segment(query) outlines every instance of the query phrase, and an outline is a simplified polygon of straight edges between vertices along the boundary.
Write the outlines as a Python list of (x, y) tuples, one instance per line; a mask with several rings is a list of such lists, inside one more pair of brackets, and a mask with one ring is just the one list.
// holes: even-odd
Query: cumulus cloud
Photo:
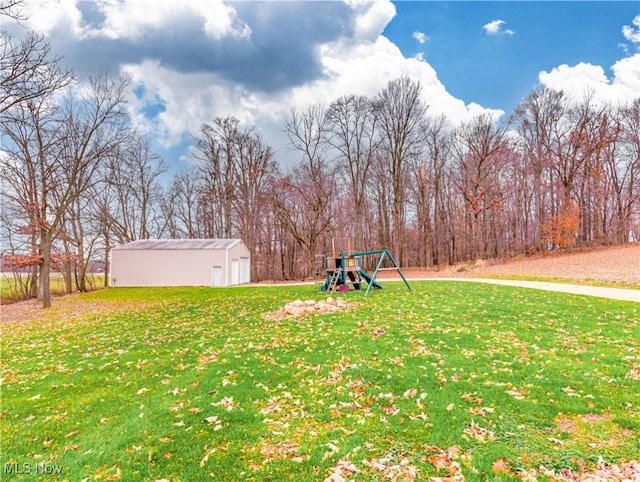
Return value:
[(635, 26), (624, 25), (622, 28), (622, 32), (625, 38), (629, 41), (633, 43), (640, 43), (640, 14), (633, 19), (632, 24)]
[(29, 5), (33, 28), (47, 35), (53, 47), (59, 46), (66, 62), (81, 76), (109, 66), (116, 71), (122, 63), (133, 64), (156, 59), (169, 69), (197, 74), (210, 72), (227, 81), (237, 83), (249, 89), (273, 92), (305, 83), (322, 75), (322, 68), (317, 53), (320, 45), (341, 37), (359, 38), (378, 34), (396, 12), (382, 6), (384, 2), (355, 3), (354, 8), (342, 2), (328, 2), (320, 9), (315, 2), (236, 2), (231, 5), (221, 0), (188, 0), (177, 2), (170, 0), (99, 0), (95, 2), (75, 0), (32, 0)]
[(417, 40), (420, 44), (424, 44), (430, 38), (424, 33), (419, 31), (415, 31), (412, 36), (415, 40)]
[(640, 82), (640, 54), (636, 54), (618, 61), (610, 68), (614, 76), (608, 78), (603, 67), (582, 62), (574, 66), (562, 65), (553, 69), (549, 72), (544, 71), (539, 74), (539, 80), (543, 86), (557, 90), (562, 90), (569, 94), (574, 100), (579, 101), (587, 94), (592, 94), (595, 101), (617, 104), (621, 104), (638, 97)]
[(76, 0), (61, 0), (57, 1), (43, 0), (35, 0), (30, 2), (25, 2), (22, 7), (22, 11), (28, 19), (25, 23), (26, 26), (42, 34), (49, 35), (56, 31), (62, 31), (67, 35), (82, 36), (85, 29), (82, 24), (82, 13), (78, 7)]
[[(395, 6), (389, 1), (353, 0), (345, 0), (346, 5), (350, 7), (353, 13), (355, 38), (362, 41), (374, 42), (383, 31), (386, 26), (396, 14)], [(315, 10), (320, 10), (316, 7)]]
[[(53, 12), (50, 7), (61, 4), (65, 8), (50, 17), (33, 18), (41, 32), (47, 33), (54, 49), (58, 46), (69, 64), (80, 74), (108, 66), (130, 77), (133, 85), (129, 107), (135, 124), (165, 147), (179, 145), (197, 132), (203, 122), (211, 122), (215, 117), (230, 115), (268, 135), (267, 141), (283, 151), (282, 122), (291, 107), (302, 108), (310, 104), (328, 104), (342, 95), (357, 94), (373, 97), (392, 79), (405, 74), (421, 82), (424, 101), (434, 115), (445, 113), (454, 125), (482, 112), (502, 115), (502, 111), (488, 110), (476, 104), (466, 104), (449, 93), (421, 54), (409, 59), (381, 33), (397, 12), (389, 0), (348, 0), (318, 4), (314, 2), (239, 2), (188, 0), (181, 2), (166, 0), (99, 0), (92, 2), (77, 0), (31, 0), (30, 5), (40, 4), (44, 12)], [(429, 38), (417, 31), (413, 37), (421, 43)]]
[(182, 0), (178, 2), (170, 0), (124, 0), (117, 2), (102, 0), (96, 0), (96, 9), (101, 12), (105, 19), (102, 27), (92, 33), (96, 35), (103, 35), (110, 38), (120, 38), (138, 39), (155, 30), (169, 28), (175, 23), (190, 19), (201, 23), (203, 32), (209, 37), (218, 40), (228, 35), (246, 37), (250, 35), (250, 29), (245, 23), (238, 20), (234, 8), (226, 4), (221, 0), (212, 0), (205, 2), (197, 0)]
[(509, 29), (503, 30), (501, 27), (507, 23), (501, 19), (497, 19), (484, 25), (483, 27), (485, 31), (489, 35), (513, 35), (515, 32)]

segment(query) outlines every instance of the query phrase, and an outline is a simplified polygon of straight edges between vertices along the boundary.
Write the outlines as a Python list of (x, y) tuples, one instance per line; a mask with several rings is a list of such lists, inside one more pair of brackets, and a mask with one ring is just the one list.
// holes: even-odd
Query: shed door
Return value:
[(211, 286), (214, 287), (223, 286), (222, 279), (222, 267), (220, 266), (213, 266), (212, 269), (212, 277)]
[(250, 283), (250, 267), (249, 258), (240, 258), (239, 271), (240, 269), (239, 278), (239, 283)]
[(232, 270), (232, 280), (230, 284), (235, 285), (239, 284), (239, 260), (237, 259), (233, 259), (231, 268)]

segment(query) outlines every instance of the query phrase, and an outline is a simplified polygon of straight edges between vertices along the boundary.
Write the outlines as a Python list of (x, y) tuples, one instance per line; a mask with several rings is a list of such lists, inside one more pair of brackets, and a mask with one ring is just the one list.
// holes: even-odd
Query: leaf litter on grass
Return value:
[[(623, 437), (611, 448), (587, 437), (571, 446), (575, 434), (563, 433), (550, 420), (610, 412), (610, 419), (601, 422), (614, 434), (616, 420), (623, 419), (630, 428), (639, 422), (637, 380), (627, 375), (638, 362), (637, 312), (629, 305), (541, 296), (502, 288), (470, 288), (453, 284), (437, 289), (418, 284), (412, 293), (399, 292), (390, 283), (389, 290), (358, 301), (360, 309), (267, 321), (261, 315), (282, 305), (282, 299), (305, 299), (305, 289), (205, 291), (171, 291), (172, 303), (83, 320), (83, 329), (74, 331), (72, 322), (56, 328), (61, 343), (44, 344), (45, 334), (28, 329), (17, 335), (3, 366), (5, 408), (3, 436), (12, 457), (34, 452), (62, 460), (82, 460), (102, 477), (121, 475), (123, 480), (200, 479), (214, 467), (228, 467), (227, 480), (287, 479), (295, 475), (301, 480), (321, 480), (332, 476), (358, 480), (486, 480), (492, 473), (546, 479), (542, 467), (561, 476), (568, 470), (585, 474), (599, 470), (628, 470), (625, 460), (639, 447)], [(94, 425), (115, 434), (102, 456), (96, 453)], [(560, 453), (568, 448), (585, 460), (583, 469)], [(32, 415), (25, 438), (18, 443), (17, 425)], [(49, 427), (33, 446), (28, 435)], [(194, 461), (187, 469), (178, 463), (184, 460)], [(71, 474), (79, 480), (91, 473)], [(461, 452), (441, 448), (459, 446)], [(606, 462), (598, 465), (598, 452)], [(120, 404), (110, 400), (118, 393)], [(76, 399), (78, 407), (64, 401)], [(548, 438), (564, 441), (563, 447)]]

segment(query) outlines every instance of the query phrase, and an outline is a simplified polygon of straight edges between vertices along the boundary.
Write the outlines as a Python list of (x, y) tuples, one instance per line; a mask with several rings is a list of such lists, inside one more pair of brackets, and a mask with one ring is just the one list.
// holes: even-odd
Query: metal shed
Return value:
[(250, 252), (241, 239), (155, 239), (153, 240), (137, 240), (111, 249), (111, 259), (110, 282), (112, 287), (173, 286), (229, 286), (250, 282)]

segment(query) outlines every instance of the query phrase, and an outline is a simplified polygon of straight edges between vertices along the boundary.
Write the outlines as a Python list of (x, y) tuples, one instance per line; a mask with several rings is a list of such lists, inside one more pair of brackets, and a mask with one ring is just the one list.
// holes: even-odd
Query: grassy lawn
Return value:
[(401, 283), (387, 282), (385, 290), (344, 295), (347, 301), (359, 304), (339, 313), (267, 321), (261, 315), (296, 299), (324, 299), (312, 286), (211, 289), (113, 289), (78, 295), (81, 301), (114, 309), (87, 315), (44, 316), (39, 322), (2, 323), (1, 480), (17, 480), (16, 470), (31, 471), (23, 477), (32, 480), (298, 481), (349, 480), (369, 481), (396, 480), (515, 480), (517, 475), (541, 473), (541, 465), (552, 471), (593, 469), (600, 459), (617, 465), (640, 455), (640, 304), (482, 284), (414, 281), (411, 293)]

